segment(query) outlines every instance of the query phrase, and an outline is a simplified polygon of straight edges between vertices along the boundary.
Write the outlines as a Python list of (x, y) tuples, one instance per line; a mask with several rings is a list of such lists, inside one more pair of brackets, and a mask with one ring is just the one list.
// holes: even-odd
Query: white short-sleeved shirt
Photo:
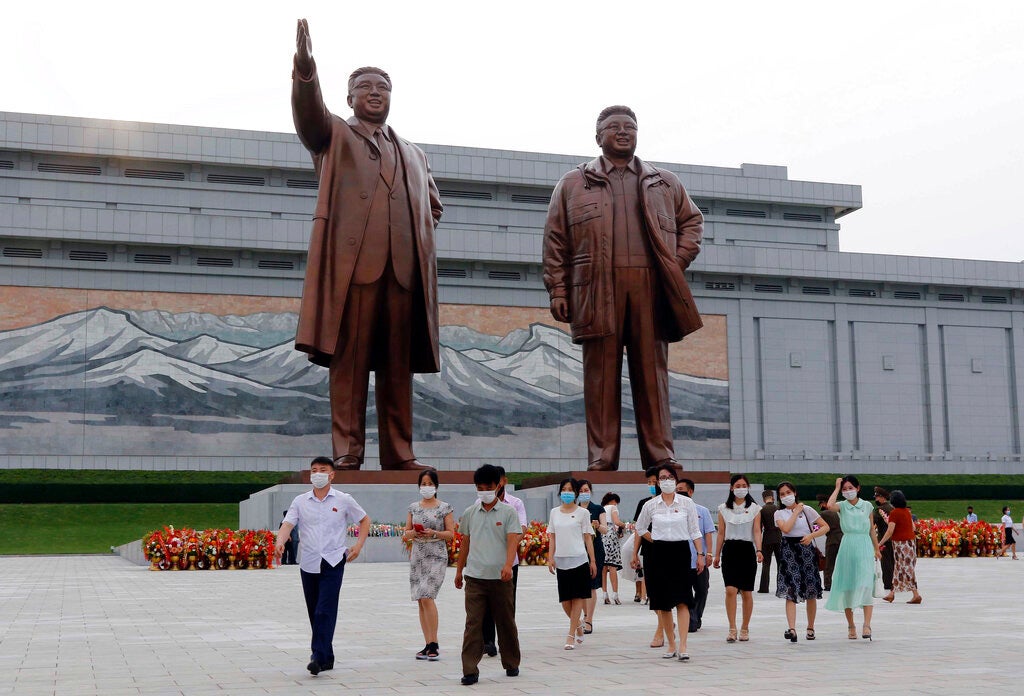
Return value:
[[(808, 523), (808, 520), (812, 526), (821, 516), (812, 508), (805, 505), (802, 510), (790, 531), (782, 536), (799, 538), (812, 533)], [(793, 511), (789, 509), (782, 509), (775, 512), (774, 517), (776, 523), (788, 521), (793, 514)]]
[(702, 538), (698, 512), (692, 500), (680, 494), (674, 494), (672, 503), (665, 503), (661, 495), (657, 495), (643, 505), (635, 526), (638, 534), (642, 534), (649, 529), (653, 541), (687, 541)]
[(1007, 515), (1003, 515), (1001, 519), (1002, 524), (1007, 528), (1013, 528), (1013, 522), (1011, 516)]
[(319, 574), (322, 558), (334, 567), (342, 560), (347, 550), (347, 528), (367, 515), (352, 496), (330, 487), (323, 500), (318, 499), (312, 490), (298, 496), (292, 501), (284, 520), (298, 528), (300, 535), (300, 569), (308, 573)]
[(559, 506), (552, 509), (549, 516), (548, 533), (556, 535), (555, 554), (555, 560), (556, 568), (566, 569), (573, 568), (589, 562), (589, 558), (584, 540), (584, 534), (594, 535), (590, 514), (587, 509), (577, 507), (573, 513), (564, 513)]
[[(502, 502), (513, 508), (516, 512), (521, 528), (525, 529), (528, 525), (528, 518), (522, 500), (506, 492)], [(517, 551), (513, 566), (519, 565), (519, 555)]]
[[(732, 510), (724, 503), (719, 505), (718, 510), (725, 522), (724, 539), (749, 541), (753, 543), (754, 539), (753, 531), (755, 522), (760, 516), (761, 507), (754, 503), (744, 508), (735, 503)], [(719, 533), (723, 533), (721, 529)]]

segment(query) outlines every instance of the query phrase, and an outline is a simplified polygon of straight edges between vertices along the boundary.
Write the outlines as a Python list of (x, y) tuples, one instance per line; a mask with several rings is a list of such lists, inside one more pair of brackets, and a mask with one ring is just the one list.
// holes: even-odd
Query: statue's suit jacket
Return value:
[[(295, 344), (296, 349), (308, 353), (312, 362), (326, 367), (335, 351), (341, 320), (356, 264), (364, 243), (375, 243), (366, 239), (367, 221), (377, 187), (386, 186), (381, 178), (380, 159), (374, 144), (356, 130), (358, 122), (354, 117), (346, 121), (328, 111), (323, 101), (315, 66), (307, 80), (294, 71), (292, 94), (293, 117), (299, 138), (312, 155), (319, 182)], [(443, 210), (424, 152), (414, 144), (399, 137), (388, 127), (404, 169), (414, 235), (418, 285), (413, 290), (411, 372), (439, 372), (437, 287), (434, 231)], [(395, 249), (392, 253), (413, 253), (408, 249)]]

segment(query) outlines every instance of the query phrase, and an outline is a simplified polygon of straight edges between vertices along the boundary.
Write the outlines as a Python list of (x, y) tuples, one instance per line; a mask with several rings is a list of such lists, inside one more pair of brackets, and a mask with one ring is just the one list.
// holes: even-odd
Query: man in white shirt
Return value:
[(966, 523), (974, 523), (978, 522), (978, 516), (974, 511), (972, 506), (968, 506), (967, 508)]
[[(524, 534), (528, 525), (528, 520), (524, 505), (521, 499), (507, 492), (506, 488), (508, 481), (505, 469), (499, 465), (494, 465), (500, 473), (500, 482), (496, 498), (501, 502), (511, 506), (516, 512)], [(496, 634), (494, 620), (489, 608), (484, 615), (483, 626), (484, 653), (490, 657), (496, 656), (498, 651), (496, 640)], [(518, 553), (513, 565), (512, 585), (513, 599), (513, 611), (515, 607), (519, 562)]]
[[(346, 562), (357, 558), (369, 533), (370, 519), (352, 496), (330, 487), (334, 477), (333, 459), (326, 457), (316, 457), (310, 465), (312, 490), (294, 498), (278, 531), (275, 547), (275, 560), (279, 561), (292, 529), (298, 526), (301, 530), (300, 547), (300, 575), (312, 632), (310, 661), (306, 668), (314, 675), (334, 668), (333, 638), (336, 626), (339, 597)], [(359, 533), (356, 543), (350, 548), (346, 547), (348, 526), (355, 523), (359, 523)]]
[[(690, 543), (691, 559), (691, 569), (694, 576), (694, 606), (690, 613), (690, 619), (689, 632), (693, 633), (700, 629), (702, 624), (702, 617), (709, 592), (710, 582), (710, 574), (708, 565), (701, 571), (697, 572), (697, 552), (691, 539)], [(712, 537), (715, 531), (715, 526), (713, 518), (708, 508), (694, 502), (699, 516), (699, 527), (704, 539), (704, 549), (712, 549)], [(677, 492), (692, 499), (695, 488), (695, 483), (691, 479), (685, 478), (678, 481)]]

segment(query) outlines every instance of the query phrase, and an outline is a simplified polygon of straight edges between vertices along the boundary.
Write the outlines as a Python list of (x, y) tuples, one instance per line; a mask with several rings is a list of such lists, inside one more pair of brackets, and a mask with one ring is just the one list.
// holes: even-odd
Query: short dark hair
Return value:
[(585, 485), (590, 488), (591, 492), (593, 492), (593, 485), (589, 480), (585, 479), (578, 479), (577, 482), (578, 486), (578, 490), (582, 490), (582, 487)]
[(562, 480), (559, 485), (558, 492), (561, 493), (567, 484), (571, 485), (574, 493), (578, 495), (580, 488), (580, 482), (574, 478), (570, 477)]
[(680, 480), (676, 468), (669, 464), (663, 464), (655, 467), (655, 475), (660, 478), (660, 474), (663, 470), (668, 473), (672, 476), (672, 479), (678, 483)]
[(888, 500), (890, 497), (890, 492), (880, 486), (875, 486), (873, 492), (874, 497), (882, 497)]
[(695, 485), (692, 479), (686, 478), (682, 478), (677, 480), (685, 484), (690, 491), (695, 491)]
[(613, 502), (618, 505), (621, 501), (620, 497), (616, 494), (612, 492), (607, 492), (603, 497), (601, 503), (602, 506), (606, 506), (610, 503)]
[(781, 495), (780, 491), (782, 487), (787, 487), (792, 490), (795, 497), (795, 502), (800, 502), (799, 494), (795, 486), (791, 482), (787, 481), (782, 481), (778, 483), (775, 490), (780, 499), (781, 504)]
[(620, 114), (628, 116), (635, 122), (638, 122), (636, 115), (630, 107), (623, 105), (614, 105), (604, 108), (598, 115), (596, 123), (596, 128), (599, 132), (601, 123), (610, 116)]
[(498, 469), (500, 476), (505, 477), (506, 475), (506, 471), (504, 467), (500, 465), (494, 465), (496, 469)]
[[(859, 479), (853, 474), (849, 474), (842, 477), (841, 486), (849, 483), (853, 485), (854, 487), (859, 489), (860, 487)], [(877, 496), (879, 489), (876, 486), (875, 490)]]
[(659, 466), (650, 466), (645, 471), (645, 478), (657, 477)]
[(475, 485), (488, 485), (490, 484), (499, 485), (501, 476), (498, 467), (490, 464), (484, 464), (475, 470), (473, 480)]
[(429, 478), (434, 485), (435, 488), (439, 486), (439, 479), (436, 471), (432, 469), (428, 469), (421, 471), (417, 479), (417, 483), (422, 486), (422, 480), (425, 476)]
[(775, 493), (770, 489), (767, 488), (762, 491), (762, 500), (765, 501), (770, 499), (773, 503), (775, 499)]
[(325, 464), (329, 466), (334, 466), (334, 461), (332, 458), (325, 456), (317, 456), (312, 460), (310, 464), (310, 468), (316, 464)]
[(973, 511), (973, 506), (967, 506), (967, 510), (969, 511)]
[(891, 495), (891, 502), (894, 508), (907, 508), (907, 500), (905, 496), (901, 490), (894, 490)]
[(371, 66), (364, 66), (358, 68), (351, 73), (348, 80), (348, 90), (350, 94), (353, 91), (357, 78), (364, 74), (379, 74), (387, 81), (389, 88), (392, 87), (392, 82), (390, 76), (383, 70), (377, 67)]

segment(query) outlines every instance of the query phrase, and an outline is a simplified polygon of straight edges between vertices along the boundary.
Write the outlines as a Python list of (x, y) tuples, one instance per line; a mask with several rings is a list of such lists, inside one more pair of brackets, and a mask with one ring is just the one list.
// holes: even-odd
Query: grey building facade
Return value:
[[(298, 305), (316, 184), (308, 155), (294, 135), (0, 112), (0, 467), (291, 469), (309, 457), (287, 445), (287, 437), (317, 436), (303, 427), (323, 417), (324, 399), (312, 385), (319, 378), (287, 352), (287, 314)], [(680, 447), (685, 468), (736, 471), (1020, 472), (1024, 390), (1024, 271), (1015, 263), (845, 253), (840, 251), (838, 219), (861, 208), (860, 186), (789, 180), (785, 167), (747, 164), (733, 168), (670, 164), (706, 216), (704, 251), (687, 274), (703, 315), (717, 318), (721, 342), (701, 356), (703, 370), (680, 382), (678, 441), (703, 438), (708, 446)], [(525, 379), (532, 390), (513, 411), (534, 413), (510, 432), (503, 411), (461, 433), (436, 404), (466, 403), (454, 365), (424, 386), (418, 410), (439, 414), (420, 426), (427, 439), (450, 442), (425, 458), (441, 468), (471, 469), (486, 459), (518, 471), (578, 469), (584, 442), (574, 412), (573, 367), (552, 367), (552, 345), (571, 358), (573, 348), (538, 325), (548, 299), (540, 278), (541, 239), (548, 198), (560, 175), (588, 157), (431, 145), (424, 145), (446, 208), (436, 239), (440, 300), (456, 316), (476, 320), (449, 330), (446, 355), (505, 378)], [(277, 432), (252, 425), (281, 419), (263, 409), (269, 364), (290, 370), (277, 383), (290, 407), (310, 415)], [(267, 453), (166, 446), (190, 438), (234, 442), (239, 433), (265, 438)], [(178, 389), (193, 407), (147, 411), (146, 419), (132, 419), (136, 391), (167, 398)], [(498, 345), (512, 335), (480, 329), (516, 311), (522, 326), (514, 351)], [(233, 398), (248, 399), (245, 414), (229, 414)], [(230, 296), (236, 308), (226, 314), (215, 298)], [(544, 358), (544, 367), (527, 364), (527, 357)], [(626, 450), (626, 468), (639, 466)]]

